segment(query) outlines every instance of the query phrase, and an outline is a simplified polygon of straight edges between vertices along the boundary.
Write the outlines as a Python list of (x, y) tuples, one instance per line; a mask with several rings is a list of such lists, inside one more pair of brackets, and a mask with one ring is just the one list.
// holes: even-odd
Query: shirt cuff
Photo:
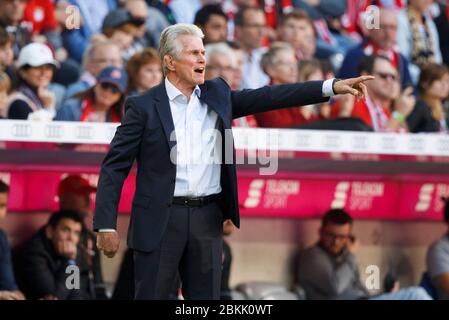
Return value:
[(323, 97), (330, 97), (335, 95), (334, 91), (333, 90), (333, 83), (335, 79), (329, 79), (323, 82), (322, 91)]
[(98, 232), (116, 232), (116, 230), (114, 229), (99, 229)]

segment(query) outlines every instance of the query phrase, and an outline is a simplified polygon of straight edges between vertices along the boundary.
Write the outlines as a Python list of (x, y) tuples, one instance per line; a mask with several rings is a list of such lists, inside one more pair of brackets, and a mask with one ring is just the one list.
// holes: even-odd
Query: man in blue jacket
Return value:
[[(275, 109), (324, 102), (333, 94), (348, 93), (361, 97), (367, 88), (362, 82), (374, 78), (370, 76), (338, 81), (334, 79), (329, 80), (264, 87), (252, 90), (232, 91), (228, 84), (221, 78), (205, 81), (205, 52), (202, 39), (204, 35), (198, 27), (188, 24), (176, 24), (162, 31), (159, 52), (163, 62), (164, 82), (141, 95), (129, 98), (126, 103), (126, 113), (111, 143), (109, 151), (102, 165), (97, 192), (94, 225), (97, 235), (97, 247), (110, 257), (114, 256), (119, 247), (119, 237), (116, 231), (117, 211), (122, 187), (135, 159), (138, 167), (135, 192), (128, 235), (128, 246), (134, 250), (135, 280), (135, 299), (168, 299), (178, 271), (181, 277), (183, 297), (187, 299), (218, 299), (220, 294), (223, 220), (231, 219), (235, 226), (240, 226), (235, 159), (235, 152), (230, 132), (232, 119)], [(205, 157), (218, 155), (219, 161)]]

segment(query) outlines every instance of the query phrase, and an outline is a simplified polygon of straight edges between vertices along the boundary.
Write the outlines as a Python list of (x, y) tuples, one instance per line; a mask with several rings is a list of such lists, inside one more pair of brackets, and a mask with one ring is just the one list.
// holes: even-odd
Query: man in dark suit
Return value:
[[(161, 35), (160, 54), (162, 58), (165, 80), (158, 86), (141, 95), (129, 98), (126, 103), (126, 113), (114, 137), (102, 166), (98, 186), (94, 219), (94, 228), (97, 232), (97, 247), (111, 258), (119, 249), (119, 237), (116, 231), (117, 210), (123, 183), (136, 159), (138, 168), (136, 186), (128, 235), (128, 246), (134, 249), (135, 275), (135, 299), (168, 299), (178, 270), (181, 277), (183, 297), (187, 299), (218, 299), (220, 294), (223, 221), (230, 218), (237, 228), (240, 224), (239, 217), (235, 155), (231, 135), (227, 134), (224, 143), (220, 140), (231, 127), (231, 119), (269, 110), (323, 102), (336, 93), (350, 93), (362, 97), (365, 88), (363, 82), (372, 78), (368, 76), (355, 79), (321, 81), (269, 87), (238, 92), (231, 91), (229, 85), (221, 78), (204, 81), (205, 61), (202, 31), (194, 25), (178, 24), (166, 28)], [(218, 155), (220, 162), (200, 161), (207, 155)]]

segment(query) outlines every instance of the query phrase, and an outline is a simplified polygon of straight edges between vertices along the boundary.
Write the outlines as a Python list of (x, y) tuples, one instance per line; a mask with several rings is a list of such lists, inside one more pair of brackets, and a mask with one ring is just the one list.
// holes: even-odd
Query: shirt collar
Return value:
[[(183, 95), (181, 91), (177, 88), (169, 81), (167, 77), (165, 79), (165, 86), (169, 100), (172, 101), (176, 98), (181, 95)], [(198, 98), (200, 98), (201, 94), (201, 90), (198, 85), (194, 88), (193, 93), (197, 95)]]

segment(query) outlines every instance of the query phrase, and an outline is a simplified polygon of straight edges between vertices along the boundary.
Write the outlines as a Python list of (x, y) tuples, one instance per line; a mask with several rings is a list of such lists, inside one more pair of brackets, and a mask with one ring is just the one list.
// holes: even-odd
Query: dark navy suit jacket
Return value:
[[(176, 175), (176, 166), (170, 159), (170, 152), (177, 142), (171, 141), (170, 135), (175, 130), (164, 82), (139, 96), (129, 97), (125, 103), (125, 115), (110, 145), (110, 149), (103, 162), (100, 174), (96, 199), (96, 208), (94, 216), (94, 230), (105, 229), (116, 229), (117, 211), (123, 184), (135, 160), (137, 160), (136, 190), (133, 201), (128, 237), (128, 247), (151, 253), (158, 245), (166, 228), (175, 187)], [(201, 91), (200, 100), (205, 103), (218, 114), (219, 127), (224, 138), (224, 130), (231, 129), (231, 120), (248, 115), (281, 108), (312, 104), (327, 101), (322, 94), (323, 81), (315, 81), (302, 83), (263, 87), (259, 89), (236, 91), (232, 91), (227, 83), (220, 78), (204, 82), (200, 87)], [(235, 160), (232, 165), (223, 163), (221, 167), (222, 200), (220, 204), (224, 219), (231, 219), (236, 226), (240, 226)], [(235, 158), (235, 149), (232, 154)]]

